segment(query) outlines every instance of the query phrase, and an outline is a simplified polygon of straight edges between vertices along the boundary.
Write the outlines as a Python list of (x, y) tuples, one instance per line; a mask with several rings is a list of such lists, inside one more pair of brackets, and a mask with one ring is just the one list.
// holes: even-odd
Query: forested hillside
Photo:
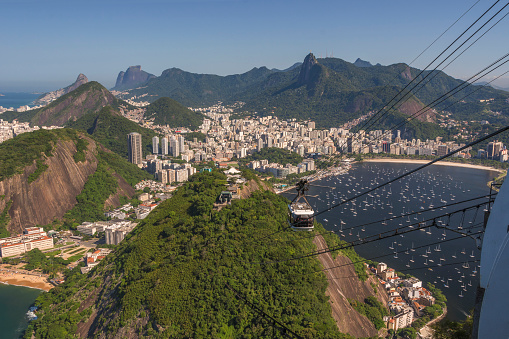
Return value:
[[(275, 232), (286, 227), (287, 200), (268, 191), (254, 192), (251, 198), (237, 201), (218, 212), (212, 210), (212, 204), (223, 188), (224, 174), (215, 171), (196, 175), (170, 199), (161, 204), (129, 234), (114, 253), (110, 255), (88, 275), (82, 275), (75, 269), (64, 284), (39, 297), (36, 303), (41, 307), (39, 319), (31, 323), (25, 337), (46, 338), (62, 338), (78, 334), (82, 337), (111, 338), (138, 338), (146, 336), (157, 338), (261, 338), (285, 338), (285, 332), (262, 314), (270, 315), (304, 338), (346, 338), (350, 336), (338, 333), (325, 292), (327, 281), (316, 258), (277, 263), (268, 263), (312, 251), (316, 248), (307, 234), (287, 231)], [(265, 313), (259, 313), (254, 306)]]
[(136, 123), (122, 116), (114, 109), (110, 106), (106, 106), (97, 112), (87, 114), (75, 121), (68, 122), (67, 127), (85, 131), (106, 147), (126, 159), (128, 155), (127, 135), (132, 132), (139, 132), (142, 136), (142, 142), (144, 146), (143, 150), (144, 154), (151, 154), (152, 150), (152, 137), (157, 135), (154, 131), (142, 127)]
[(116, 98), (105, 88), (97, 82), (93, 81), (82, 85), (70, 92), (60, 97), (46, 106), (36, 109), (24, 112), (7, 112), (2, 115), (2, 119), (9, 121), (16, 119), (22, 122), (29, 122), (33, 125), (43, 126), (49, 126), (54, 125), (59, 126), (63, 126), (68, 122), (74, 121), (89, 113), (94, 113), (109, 105), (117, 109), (121, 106), (128, 108), (130, 105)]
[(186, 107), (183, 106), (175, 100), (165, 97), (163, 97), (150, 104), (147, 108), (144, 115), (145, 119), (152, 121), (156, 124), (161, 125), (168, 125), (173, 128), (182, 127), (186, 127), (195, 130), (202, 124), (204, 117), (202, 113), (192, 111)]

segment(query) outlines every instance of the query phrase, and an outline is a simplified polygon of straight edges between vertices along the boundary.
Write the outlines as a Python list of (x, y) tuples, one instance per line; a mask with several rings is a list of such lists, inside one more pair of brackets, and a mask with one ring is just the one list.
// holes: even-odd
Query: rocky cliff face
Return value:
[[(0, 181), (0, 211), (4, 210), (7, 205), (11, 204), (8, 212), (10, 219), (7, 229), (11, 234), (21, 233), (27, 227), (38, 225), (45, 225), (63, 217), (66, 212), (74, 207), (77, 202), (76, 198), (82, 191), (89, 177), (96, 171), (99, 161), (97, 157), (99, 144), (84, 134), (80, 134), (88, 143), (85, 153), (85, 161), (76, 162), (74, 158), (76, 148), (74, 140), (59, 140), (54, 147), (51, 156), (43, 158), (44, 162), (48, 167), (36, 180), (29, 183), (27, 179), (36, 169), (35, 160), (32, 165), (25, 167), (22, 173), (16, 175)], [(131, 197), (134, 193), (134, 189), (119, 175), (114, 173), (118, 183), (117, 192), (109, 197), (105, 202), (105, 206), (120, 206), (120, 195)], [(101, 146), (102, 151), (111, 152), (105, 149)]]
[(125, 72), (121, 71), (118, 75), (114, 89), (119, 90), (127, 89), (131, 89), (136, 87), (145, 83), (152, 78), (155, 78), (155, 75), (146, 72), (141, 70), (140, 64), (135, 66), (130, 66)]
[(12, 200), (12, 205), (9, 211), (9, 215), (11, 220), (7, 228), (11, 233), (20, 233), (27, 227), (51, 223), (56, 218), (60, 218), (76, 204), (76, 197), (82, 190), (88, 178), (97, 169), (97, 160), (94, 154), (96, 144), (91, 138), (85, 138), (89, 142), (85, 162), (76, 163), (73, 157), (77, 150), (73, 141), (65, 141), (59, 140), (51, 157), (46, 158), (45, 162), (48, 167), (34, 182), (28, 184), (27, 177), (34, 172), (36, 167), (35, 163), (25, 168), (23, 173), (4, 180), (0, 182), (0, 195), (6, 196), (0, 202), (0, 210), (3, 210), (8, 202)]
[(39, 105), (46, 105), (57, 99), (61, 96), (66, 94), (74, 90), (83, 84), (88, 83), (88, 79), (85, 75), (80, 73), (74, 83), (64, 88), (59, 89), (55, 91), (49, 92), (42, 95), (34, 101), (34, 104)]
[(274, 191), (270, 184), (260, 181), (258, 182), (252, 179), (245, 183), (239, 194), (242, 199), (246, 199), (250, 197), (253, 193), (254, 192), (258, 190), (268, 190), (272, 192), (274, 192)]
[(306, 57), (301, 67), (301, 68), (298, 79), (298, 85), (302, 85), (308, 83), (311, 77), (311, 73), (313, 66), (318, 64), (318, 63), (315, 57), (312, 53), (309, 53)]
[[(363, 302), (366, 297), (374, 296), (387, 307), (388, 297), (383, 288), (379, 283), (377, 279), (371, 276), (364, 283), (357, 278), (354, 267), (350, 259), (339, 254), (334, 260), (330, 253), (319, 254), (319, 259), (325, 269), (325, 273), (328, 279), (328, 283), (327, 294), (330, 298), (330, 302), (333, 316), (340, 332), (349, 334), (355, 337), (378, 337), (378, 332), (370, 321), (364, 316), (358, 313), (350, 304), (347, 299), (351, 299)], [(328, 249), (325, 239), (321, 235), (317, 235), (313, 241), (317, 247), (317, 251)], [(376, 294), (372, 286), (377, 286)]]
[(360, 67), (372, 67), (373, 65), (368, 61), (363, 60), (359, 58), (358, 57), (354, 63), (355, 66)]

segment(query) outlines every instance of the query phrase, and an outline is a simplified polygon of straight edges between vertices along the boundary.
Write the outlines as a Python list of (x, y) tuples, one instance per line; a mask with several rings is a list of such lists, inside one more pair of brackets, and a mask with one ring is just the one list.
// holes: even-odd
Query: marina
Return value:
[[(400, 272), (414, 275), (425, 282), (430, 282), (443, 291), (448, 300), (448, 318), (452, 320), (463, 320), (473, 306), (477, 284), (480, 253), (475, 240), (467, 236), (462, 236), (452, 230), (475, 234), (482, 230), (483, 211), (490, 206), (469, 207), (489, 201), (485, 198), (461, 204), (465, 200), (479, 197), (490, 193), (487, 183), (499, 173), (494, 171), (452, 166), (431, 166), (390, 185), (379, 189), (335, 208), (316, 218), (326, 229), (335, 233), (343, 240), (350, 242), (391, 230), (397, 229), (414, 231), (354, 247), (361, 257), (378, 262), (383, 261)], [(309, 201), (314, 210), (318, 212), (335, 205), (346, 199), (366, 191), (417, 167), (417, 164), (386, 163), (355, 163), (348, 173), (322, 178), (312, 183), (309, 190)]]

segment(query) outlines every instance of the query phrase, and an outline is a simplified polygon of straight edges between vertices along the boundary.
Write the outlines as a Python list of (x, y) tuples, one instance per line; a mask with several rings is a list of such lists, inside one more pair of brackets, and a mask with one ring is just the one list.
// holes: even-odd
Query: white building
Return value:
[(112, 223), (105, 229), (106, 240), (106, 244), (110, 244), (117, 245), (125, 238), (125, 235), (129, 233), (137, 225), (127, 221), (118, 222)]
[(14, 256), (22, 254), (36, 248), (43, 250), (50, 249), (54, 247), (53, 239), (47, 236), (46, 232), (44, 232), (43, 228), (35, 227), (31, 227), (24, 230), (23, 234), (13, 237), (4, 238), (0, 239), (0, 256), (3, 257)]

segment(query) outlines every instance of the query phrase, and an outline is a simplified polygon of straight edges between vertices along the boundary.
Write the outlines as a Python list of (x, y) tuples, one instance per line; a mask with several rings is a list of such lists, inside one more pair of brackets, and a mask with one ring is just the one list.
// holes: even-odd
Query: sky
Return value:
[[(262, 67), (284, 69), (302, 60), (311, 51), (318, 57), (333, 56), (351, 62), (359, 58), (384, 65), (403, 62), (408, 64), (478, 0), (429, 0), (425, 1), (381, 0), (346, 1), (340, 0), (270, 0), (147, 0), (143, 1), (89, 0), (85, 1), (35, 0), (0, 0), (0, 92), (34, 91), (43, 92), (61, 88), (73, 83), (80, 72), (91, 80), (98, 81), (108, 88), (113, 87), (118, 73), (132, 65), (141, 65), (143, 70), (159, 76), (163, 70), (174, 67), (190, 72), (224, 75), (243, 73), (255, 67)], [(509, 40), (509, 15), (443, 71), (457, 78), (466, 79), (506, 53)], [(423, 69), (495, 1), (480, 0), (477, 4), (452, 28), (411, 66)], [(509, 88), (509, 74), (492, 84)], [(492, 74), (497, 76), (509, 69), (507, 63)], [(502, 1), (486, 17), (490, 16), (503, 6)], [(509, 6), (502, 13), (509, 12)]]

